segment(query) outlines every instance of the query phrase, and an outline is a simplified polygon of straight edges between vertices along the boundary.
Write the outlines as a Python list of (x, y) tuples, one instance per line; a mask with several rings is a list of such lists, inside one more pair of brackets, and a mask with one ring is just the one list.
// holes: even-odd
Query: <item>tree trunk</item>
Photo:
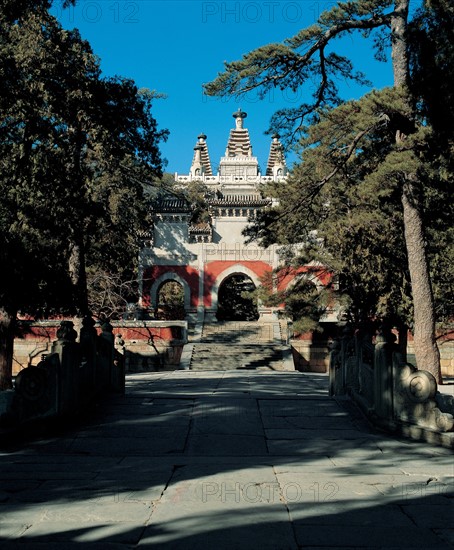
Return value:
[(12, 368), (15, 330), (15, 322), (16, 316), (12, 314), (2, 307), (0, 307), (0, 391), (10, 389), (12, 388)]
[(414, 344), (417, 367), (430, 372), (434, 375), (438, 383), (442, 383), (439, 349), (436, 342), (434, 305), (424, 241), (424, 235), (421, 217), (415, 192), (415, 186), (411, 181), (407, 181), (403, 188), (402, 198), (405, 238), (413, 299), (414, 315)]
[[(77, 317), (81, 319), (89, 314), (88, 307), (88, 292), (85, 259), (84, 230), (78, 226), (76, 221), (72, 227), (72, 236), (70, 244), (69, 273), (73, 288), (73, 295), (77, 313)], [(82, 207), (83, 201), (84, 189), (83, 172), (82, 168), (83, 162), (83, 151), (86, 140), (85, 135), (78, 120), (72, 129), (74, 133), (74, 145), (73, 154), (74, 174), (73, 189), (75, 202)]]
[[(402, 199), (404, 226), (404, 232), (413, 299), (414, 315), (414, 343), (417, 368), (429, 371), (434, 375), (438, 383), (442, 383), (440, 364), (440, 356), (436, 341), (435, 328), (435, 316), (433, 296), (427, 258), (425, 250), (425, 242), (418, 189), (420, 185), (417, 174), (407, 174), (402, 191)], [(392, 56), (394, 83), (396, 87), (407, 87), (409, 80), (409, 71), (406, 34), (409, 0), (395, 0), (395, 13), (391, 23)], [(396, 134), (396, 140), (398, 144), (405, 141), (405, 132), (398, 130)], [(407, 105), (411, 105), (410, 97)]]
[(87, 282), (85, 268), (85, 258), (84, 247), (81, 239), (76, 239), (76, 237), (70, 246), (69, 271), (70, 277), (73, 287), (74, 299), (78, 315), (82, 317), (88, 314), (88, 299)]

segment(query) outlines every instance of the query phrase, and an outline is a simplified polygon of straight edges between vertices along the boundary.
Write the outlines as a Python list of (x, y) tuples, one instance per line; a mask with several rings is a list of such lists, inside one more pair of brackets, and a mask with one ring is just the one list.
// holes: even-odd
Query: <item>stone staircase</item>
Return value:
[(282, 322), (227, 322), (208, 324), (204, 325), (200, 341), (193, 344), (190, 366), (191, 370), (238, 370), (242, 369), (279, 370), (294, 370), (290, 347), (287, 343), (286, 324)]

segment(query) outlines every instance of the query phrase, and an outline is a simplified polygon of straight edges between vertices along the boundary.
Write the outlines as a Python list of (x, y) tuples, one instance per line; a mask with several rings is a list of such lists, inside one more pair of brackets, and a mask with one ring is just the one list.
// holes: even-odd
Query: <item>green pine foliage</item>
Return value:
[[(415, 353), (419, 367), (429, 369), (440, 382), (439, 354), (435, 340), (435, 322), (451, 317), (452, 277), (446, 276), (452, 260), (452, 204), (448, 190), (453, 178), (453, 114), (452, 87), (454, 28), (454, 9), (448, 0), (427, 0), (421, 4), (408, 0), (358, 0), (338, 3), (320, 16), (318, 21), (282, 43), (264, 46), (244, 55), (241, 60), (225, 64), (225, 70), (204, 88), (208, 95), (243, 95), (253, 89), (265, 94), (275, 88), (307, 91), (307, 102), (279, 110), (271, 119), (270, 132), (278, 131), (286, 144), (299, 143), (301, 158), (284, 190), (272, 186), (266, 192), (280, 199), (280, 207), (263, 214), (247, 234), (265, 244), (279, 243), (288, 246), (317, 237), (320, 259), (333, 268), (340, 286), (351, 302), (350, 313), (355, 320), (386, 316), (408, 323), (414, 330)], [(366, 84), (366, 76), (354, 71), (350, 60), (335, 53), (335, 39), (358, 31), (374, 46), (376, 58), (385, 61), (390, 50), (395, 87), (365, 94), (359, 101), (342, 101), (338, 87), (339, 80)]]
[(108, 274), (107, 281), (130, 281), (135, 270), (140, 244), (139, 235), (148, 226), (145, 192), (162, 170), (159, 142), (167, 138), (167, 130), (159, 130), (151, 111), (156, 94), (147, 90), (139, 90), (133, 81), (119, 77), (102, 78), (98, 59), (76, 30), (64, 30), (48, 10), (52, 2), (33, 0), (10, 1), (0, 0), (0, 190), (0, 266), (0, 388), (9, 387), (11, 375), (13, 321), (17, 312), (30, 315), (46, 315), (57, 313), (82, 315), (89, 312), (87, 270), (96, 280), (97, 274)]
[(203, 86), (207, 95), (224, 96), (232, 95), (240, 96), (254, 89), (262, 99), (275, 88), (282, 90), (288, 89), (294, 92), (304, 87), (312, 90), (304, 103), (279, 110), (272, 117), (268, 134), (279, 133), (284, 143), (291, 144), (303, 124), (317, 116), (317, 110), (340, 104), (342, 100), (339, 93), (338, 81), (353, 82), (364, 85), (370, 84), (365, 75), (359, 71), (355, 71), (351, 62), (347, 57), (339, 55), (331, 49), (331, 42), (343, 34), (359, 30), (367, 36), (371, 36), (379, 49), (384, 42), (380, 34), (380, 27), (390, 24), (392, 0), (360, 0), (362, 1), (338, 2), (329, 10), (322, 14), (316, 24), (301, 30), (294, 36), (281, 43), (274, 43), (265, 45), (245, 54), (240, 61), (226, 62), (224, 70), (211, 82)]
[[(0, 108), (1, 164), (0, 187), (5, 200), (0, 211), (0, 225), (5, 257), (2, 264), (10, 266), (11, 281), (0, 288), (0, 301), (9, 308), (33, 312), (40, 308), (80, 308), (73, 293), (67, 290), (73, 286), (68, 270), (72, 242), (82, 247), (86, 264), (92, 268), (98, 266), (117, 274), (125, 269), (132, 274), (138, 251), (137, 232), (148, 222), (143, 190), (161, 170), (162, 163), (159, 151), (159, 141), (166, 138), (166, 131), (159, 130), (151, 112), (153, 93), (138, 90), (133, 81), (118, 77), (102, 79), (98, 61), (87, 42), (75, 31), (65, 31), (46, 9), (29, 6), (13, 23), (2, 19), (0, 57), (3, 76)], [(51, 277), (39, 275), (47, 269), (57, 275)], [(23, 259), (13, 252), (23, 251)], [(31, 262), (35, 269), (25, 268)], [(62, 283), (55, 287), (54, 279)]]

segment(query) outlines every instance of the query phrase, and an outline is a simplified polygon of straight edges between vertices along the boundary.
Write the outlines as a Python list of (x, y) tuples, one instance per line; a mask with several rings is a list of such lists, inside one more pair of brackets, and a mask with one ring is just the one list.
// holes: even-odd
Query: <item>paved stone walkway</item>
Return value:
[(5, 548), (138, 548), (216, 550), (249, 549), (418, 548), (454, 548), (454, 464), (452, 450), (401, 440), (372, 432), (347, 402), (337, 402), (327, 396), (327, 375), (259, 372), (187, 372), (179, 371), (128, 376), (126, 397), (117, 397), (72, 425), (1, 443), (0, 459), (0, 547)]

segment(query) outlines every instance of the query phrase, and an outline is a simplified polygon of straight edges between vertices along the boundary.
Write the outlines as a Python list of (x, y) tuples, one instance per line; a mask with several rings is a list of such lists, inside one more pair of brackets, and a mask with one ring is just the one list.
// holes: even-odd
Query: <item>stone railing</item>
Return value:
[[(128, 314), (136, 320), (112, 320), (115, 348), (124, 356), (125, 372), (132, 372), (154, 370), (161, 366), (178, 368), (178, 356), (187, 341), (187, 321), (155, 320), (137, 320), (154, 314), (154, 311), (132, 310)], [(17, 374), (26, 367), (37, 365), (43, 356), (52, 352), (53, 341), (58, 339), (57, 330), (60, 325), (60, 320), (22, 321), (20, 325), (20, 332), (14, 341), (14, 352), (13, 375)], [(99, 336), (102, 332), (102, 326), (97, 322), (95, 328)], [(0, 410), (2, 396), (0, 392)]]
[(192, 181), (200, 181), (208, 185), (219, 184), (257, 183), (284, 182), (287, 180), (287, 176), (283, 175), (275, 176), (265, 176), (260, 174), (256, 175), (223, 175), (225, 176), (217, 175), (212, 176), (202, 175), (192, 176), (191, 174), (183, 175), (175, 174), (175, 181), (179, 183), (188, 183)]
[(348, 396), (357, 403), (372, 423), (380, 427), (416, 439), (425, 440), (449, 446), (454, 446), (454, 412), (452, 402), (445, 399), (438, 391), (437, 383), (433, 375), (427, 371), (417, 369), (412, 365), (407, 363), (395, 344), (391, 333), (383, 333), (377, 336), (375, 344), (372, 344), (370, 336), (346, 329), (342, 338), (333, 342), (330, 355), (329, 375), (330, 379), (330, 394), (334, 396)]
[(181, 320), (137, 320), (135, 321), (112, 321), (113, 328), (115, 335), (115, 347), (124, 356), (125, 373), (144, 372), (179, 369), (180, 359), (184, 346), (188, 340), (188, 322)]
[(23, 368), (17, 375), (7, 411), (3, 411), (3, 415), (8, 423), (14, 424), (33, 419), (48, 417), (58, 417), (72, 415), (80, 411), (92, 402), (101, 394), (109, 392), (124, 393), (125, 383), (125, 372), (123, 355), (116, 349), (112, 326), (108, 322), (102, 325), (100, 335), (95, 328), (95, 320), (86, 317), (82, 322), (79, 341), (76, 343), (77, 334), (72, 321), (61, 321), (57, 333), (57, 340), (52, 342), (49, 353), (43, 354), (40, 363)]

